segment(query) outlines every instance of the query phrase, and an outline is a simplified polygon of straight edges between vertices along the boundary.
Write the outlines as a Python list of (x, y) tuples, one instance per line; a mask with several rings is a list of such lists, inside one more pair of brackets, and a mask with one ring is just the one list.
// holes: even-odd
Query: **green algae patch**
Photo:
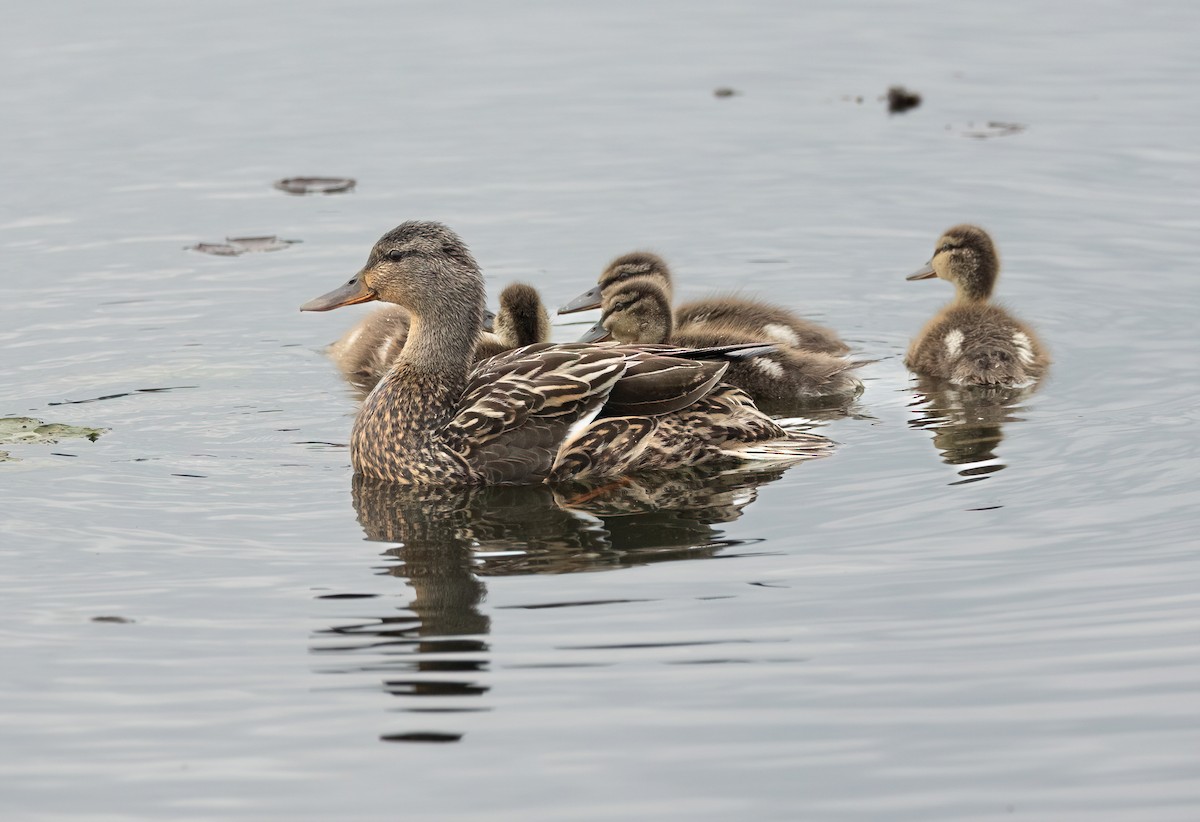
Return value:
[(39, 419), (26, 417), (0, 417), (0, 444), (52, 444), (65, 439), (87, 439), (93, 442), (109, 429), (70, 425), (59, 423), (46, 423)]

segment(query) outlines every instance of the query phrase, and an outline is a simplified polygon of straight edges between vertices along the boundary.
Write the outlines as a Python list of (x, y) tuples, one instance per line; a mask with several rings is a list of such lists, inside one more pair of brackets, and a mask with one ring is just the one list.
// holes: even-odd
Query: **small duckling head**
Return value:
[(363, 268), (343, 286), (301, 306), (301, 311), (324, 311), (350, 304), (379, 300), (403, 306), (417, 319), (426, 318), (440, 325), (456, 325), (476, 331), (482, 326), (484, 299), (483, 279), (478, 266), (468, 249), (455, 232), (440, 223), (425, 221), (410, 221), (402, 224), (380, 238), (373, 247)]
[(550, 336), (550, 320), (537, 292), (532, 286), (522, 283), (513, 283), (503, 290), (499, 299), (499, 312), (495, 315), (494, 328), (495, 332), (505, 344), (515, 348), (548, 341)]
[(990, 297), (999, 273), (999, 258), (992, 239), (981, 227), (963, 224), (949, 229), (939, 239), (933, 256), (926, 266), (909, 276), (907, 280), (917, 280), (937, 277), (955, 284), (959, 299), (974, 301), (985, 301)]
[(610, 290), (617, 285), (636, 278), (648, 278), (654, 281), (663, 292), (669, 302), (672, 296), (672, 280), (669, 268), (664, 260), (656, 254), (643, 251), (636, 251), (621, 256), (613, 260), (601, 274), (598, 281), (602, 291)]
[(636, 251), (621, 256), (611, 261), (601, 274), (596, 285), (559, 308), (557, 314), (566, 314), (601, 307), (606, 292), (632, 279), (645, 278), (652, 280), (664, 293), (670, 304), (673, 292), (671, 273), (665, 261), (656, 254), (643, 251)]
[(673, 323), (669, 301), (663, 290), (654, 280), (642, 277), (623, 282), (618, 288), (605, 291), (601, 319), (580, 341), (594, 341), (611, 338), (627, 344), (655, 344), (662, 343), (669, 339), (673, 330)]

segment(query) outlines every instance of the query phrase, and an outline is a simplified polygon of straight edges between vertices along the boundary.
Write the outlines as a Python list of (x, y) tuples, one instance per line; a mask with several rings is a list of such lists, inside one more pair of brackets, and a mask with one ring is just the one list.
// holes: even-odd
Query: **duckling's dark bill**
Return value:
[(489, 310), (485, 310), (483, 321), (483, 331), (490, 333), (494, 333), (495, 327), (496, 314)]
[(597, 322), (586, 332), (579, 338), (578, 342), (583, 343), (592, 343), (611, 339), (611, 335), (608, 329), (601, 322)]
[(374, 291), (367, 287), (361, 275), (354, 278), (344, 285), (334, 290), (307, 302), (300, 307), (300, 311), (327, 311), (343, 306), (377, 300), (378, 296)]
[(912, 281), (926, 279), (936, 277), (936, 273), (933, 268), (932, 261), (919, 270), (906, 277), (906, 280)]
[(596, 285), (587, 291), (573, 299), (559, 308), (557, 314), (563, 314), (572, 313), (601, 307), (602, 302), (600, 285)]

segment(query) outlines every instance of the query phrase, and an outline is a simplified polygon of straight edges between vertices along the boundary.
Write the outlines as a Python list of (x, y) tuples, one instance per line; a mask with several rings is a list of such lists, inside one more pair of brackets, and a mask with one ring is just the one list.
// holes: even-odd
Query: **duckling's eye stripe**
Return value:
[(960, 245), (950, 244), (949, 243), (943, 245), (936, 250), (935, 255), (941, 253), (950, 251), (955, 250), (962, 247)]

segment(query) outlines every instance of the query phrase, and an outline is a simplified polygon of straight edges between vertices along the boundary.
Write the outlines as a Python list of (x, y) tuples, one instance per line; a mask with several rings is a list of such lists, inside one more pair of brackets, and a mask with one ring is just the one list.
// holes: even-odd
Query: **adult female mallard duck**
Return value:
[[(702, 348), (743, 343), (773, 343), (766, 335), (757, 335), (737, 323), (709, 321), (676, 329), (667, 295), (653, 278), (635, 277), (606, 287), (603, 294), (601, 319), (579, 341), (586, 342), (614, 339), (629, 344), (668, 344), (688, 348)], [(852, 398), (862, 391), (862, 383), (849, 372), (865, 363), (848, 361), (826, 353), (780, 347), (774, 352), (731, 363), (723, 380), (748, 392), (756, 404), (773, 406)]]
[(345, 285), (302, 306), (300, 310), (321, 311), (372, 300), (391, 302), (408, 309), (410, 326), (406, 343), (395, 364), (361, 406), (351, 434), (351, 462), (358, 473), (405, 484), (514, 484), (587, 478), (729, 460), (732, 464), (749, 459), (797, 460), (824, 454), (832, 445), (826, 438), (785, 429), (755, 408), (743, 391), (718, 383), (729, 362), (761, 351), (763, 346), (731, 346), (701, 351), (664, 347), (544, 343), (515, 349), (472, 366), (472, 356), (484, 319), (484, 289), (480, 269), (459, 236), (440, 223), (415, 221), (403, 223), (376, 242), (363, 269)]
[[(370, 314), (352, 328), (330, 347), (329, 354), (347, 381), (365, 396), (392, 367), (404, 346), (409, 332), (409, 312), (398, 305), (387, 305)], [(550, 340), (550, 317), (533, 286), (522, 283), (512, 283), (501, 292), (498, 313), (486, 312), (484, 329), (477, 342), (473, 360), (479, 361), (514, 348)]]
[(989, 302), (999, 271), (999, 258), (992, 240), (983, 229), (972, 225), (960, 225), (947, 230), (938, 241), (933, 257), (923, 268), (909, 276), (908, 281), (938, 277), (953, 283), (956, 289), (956, 298), (933, 317), (910, 344), (905, 363), (911, 370), (962, 385), (1017, 386), (1029, 383), (1041, 377), (1049, 365), (1049, 357), (1033, 330), (999, 306)]
[[(846, 354), (850, 349), (833, 330), (802, 318), (786, 308), (768, 302), (727, 295), (687, 302), (674, 311), (674, 325), (681, 331), (710, 324), (724, 329), (737, 328), (739, 334), (752, 339), (765, 339), (787, 347), (833, 354)], [(562, 314), (602, 307), (604, 293), (633, 279), (648, 278), (661, 290), (670, 305), (673, 294), (672, 276), (666, 262), (660, 257), (649, 252), (637, 251), (617, 257), (601, 273), (597, 285), (562, 306), (557, 313)]]

